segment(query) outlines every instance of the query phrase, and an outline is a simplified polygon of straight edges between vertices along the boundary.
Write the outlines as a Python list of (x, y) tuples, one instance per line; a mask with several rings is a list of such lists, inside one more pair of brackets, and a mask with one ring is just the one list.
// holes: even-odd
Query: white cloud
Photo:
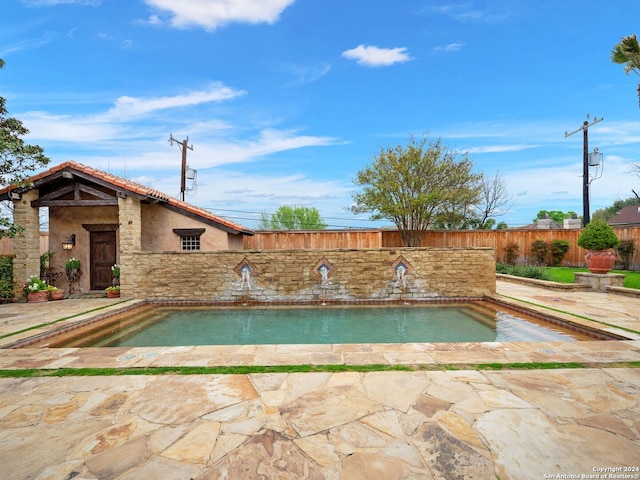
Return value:
[[(146, 98), (123, 96), (117, 99), (114, 106), (104, 113), (81, 115), (54, 115), (41, 111), (31, 111), (20, 114), (21, 119), (30, 132), (30, 138), (68, 143), (77, 143), (121, 140), (125, 138), (139, 138), (157, 134), (151, 125), (145, 129), (132, 129), (131, 123), (140, 118), (161, 110), (183, 107), (195, 107), (205, 103), (222, 101), (242, 96), (245, 92), (216, 83), (206, 90), (190, 92), (182, 95)], [(207, 130), (210, 135), (213, 129), (230, 128), (224, 122), (211, 119), (193, 123), (196, 127)]]
[[(574, 211), (582, 215), (582, 164), (579, 157), (571, 161), (565, 158), (553, 158), (550, 163), (558, 165), (554, 167), (536, 168), (520, 168), (502, 174), (511, 192), (518, 192), (515, 208), (511, 214), (528, 211), (528, 216), (521, 219), (517, 222), (508, 221), (509, 224), (525, 224), (541, 209), (551, 210)], [(614, 156), (604, 158), (604, 170), (601, 177), (591, 183), (590, 188), (590, 212), (610, 206), (616, 198), (624, 199), (632, 196), (631, 190), (636, 182), (634, 176), (628, 173), (628, 163)], [(593, 167), (590, 172), (591, 179), (595, 175), (596, 171)]]
[(236, 90), (218, 83), (214, 83), (207, 91), (196, 91), (186, 94), (167, 97), (139, 98), (124, 96), (118, 98), (115, 103), (115, 106), (107, 112), (108, 117), (123, 118), (127, 118), (133, 115), (144, 115), (159, 110), (179, 107), (192, 106), (204, 103), (221, 101), (231, 99), (245, 94), (245, 92), (240, 90)]
[(445, 52), (443, 53), (455, 52), (460, 51), (465, 44), (463, 43), (453, 43), (443, 46), (437, 46), (432, 49), (436, 52)]
[(448, 4), (450, 5), (428, 7), (422, 12), (446, 15), (457, 21), (464, 23), (495, 24), (503, 21), (509, 18), (510, 14), (507, 10), (499, 13), (494, 13), (487, 10), (482, 10), (472, 9), (472, 4), (468, 3), (463, 3), (455, 4)]
[(284, 63), (282, 69), (295, 77), (295, 80), (285, 85), (285, 87), (290, 87), (304, 85), (311, 83), (319, 79), (325, 75), (331, 70), (331, 65), (324, 63), (317, 65), (297, 65), (288, 63)]
[(329, 137), (298, 135), (294, 130), (284, 130), (267, 129), (260, 131), (256, 139), (243, 139), (239, 141), (211, 142), (200, 147), (197, 155), (192, 155), (195, 161), (193, 166), (216, 166), (237, 163), (244, 163), (254, 161), (262, 157), (275, 153), (310, 147), (327, 146), (335, 144), (336, 140)]
[(465, 151), (470, 154), (479, 153), (494, 153), (509, 152), (520, 151), (537, 147), (537, 145), (514, 144), (512, 145), (488, 145), (471, 148)]
[(63, 115), (52, 115), (46, 112), (32, 111), (20, 115), (20, 119), (30, 132), (29, 137), (31, 139), (72, 143), (81, 143), (103, 141), (116, 138), (125, 134), (126, 130), (124, 127), (102, 121), (94, 117)]
[(0, 47), (0, 57), (5, 57), (11, 54), (31, 49), (35, 49), (48, 44), (52, 42), (54, 38), (53, 32), (46, 32), (37, 38), (28, 39), (11, 44)]
[(406, 48), (402, 47), (394, 48), (381, 48), (374, 46), (370, 46), (362, 44), (354, 48), (343, 52), (342, 56), (349, 59), (356, 60), (358, 64), (371, 67), (389, 66), (398, 63), (406, 62), (413, 59), (409, 56)]
[[(234, 22), (254, 24), (263, 23), (273, 24), (277, 21), (284, 10), (296, 0), (183, 0), (179, 2), (172, 0), (145, 0), (147, 5), (171, 16), (170, 25), (176, 28), (188, 28), (194, 26), (200, 27), (212, 31), (221, 26)], [(153, 24), (162, 23), (161, 15), (154, 15), (149, 16), (149, 22)]]
[[(122, 157), (120, 152), (125, 141), (126, 162), (129, 169), (138, 171), (171, 169), (179, 164), (180, 154), (176, 145), (172, 149), (167, 142), (169, 134), (164, 137), (164, 131), (152, 130), (138, 131), (125, 125), (96, 124), (88, 123), (84, 120), (61, 117), (45, 116), (39, 121), (38, 116), (29, 116), (29, 127), (33, 126), (33, 136), (37, 139), (73, 143), (94, 142), (94, 150), (101, 149), (108, 153), (104, 156), (88, 155), (74, 155), (74, 160), (104, 169), (112, 162), (120, 163)], [(212, 131), (204, 132), (193, 142), (195, 135), (189, 135), (189, 145), (195, 144), (194, 149), (188, 151), (188, 162), (190, 167), (200, 169), (253, 162), (270, 155), (303, 148), (327, 146), (337, 143), (335, 139), (328, 137), (298, 135), (295, 131), (270, 129), (261, 131), (253, 138), (244, 138), (235, 140), (212, 138)], [(174, 138), (182, 140), (185, 136), (173, 133)], [(156, 140), (161, 136), (162, 140)]]

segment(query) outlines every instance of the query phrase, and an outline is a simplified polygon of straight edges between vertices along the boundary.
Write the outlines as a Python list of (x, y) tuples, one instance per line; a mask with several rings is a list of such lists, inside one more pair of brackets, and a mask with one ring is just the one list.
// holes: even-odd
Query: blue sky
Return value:
[(442, 139), (453, 150), (469, 153), (477, 170), (491, 177), (499, 171), (515, 201), (508, 213), (496, 219), (515, 226), (528, 224), (540, 209), (582, 212), (582, 132), (566, 138), (564, 134), (580, 128), (587, 115), (605, 119), (589, 129), (589, 147), (604, 152), (604, 171), (591, 187), (591, 212), (640, 190), (640, 179), (629, 169), (640, 160), (640, 112), (636, 90), (639, 78), (609, 60), (610, 49), (625, 35), (640, 33), (640, 6), (637, 0), (604, 1), (550, 0), (463, 0), (459, 2), (405, 0), (1, 0), (0, 5), (0, 56), (7, 64), (0, 74), (0, 94), (6, 98), (10, 115), (19, 118), (31, 132), (27, 140), (42, 146), (54, 165), (71, 159), (143, 183), (174, 196), (180, 195), (180, 147), (168, 143), (170, 133), (179, 140), (189, 137), (188, 165), (197, 170), (197, 187), (186, 194), (186, 201), (253, 228), (260, 212), (274, 212), (281, 204), (316, 207), (329, 226), (367, 227), (382, 225), (348, 212), (356, 173), (370, 163), (380, 148), (406, 143), (410, 134)]

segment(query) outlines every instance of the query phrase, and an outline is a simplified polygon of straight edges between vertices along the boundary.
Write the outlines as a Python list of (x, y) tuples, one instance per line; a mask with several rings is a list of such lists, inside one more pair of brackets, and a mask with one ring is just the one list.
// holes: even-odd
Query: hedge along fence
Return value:
[(0, 303), (10, 303), (14, 301), (13, 272), (13, 255), (0, 255)]
[[(539, 239), (550, 245), (555, 240), (565, 240), (571, 245), (563, 259), (562, 265), (579, 267), (584, 266), (584, 254), (587, 252), (576, 244), (582, 229), (558, 230), (509, 229), (505, 230), (430, 230), (426, 232), (420, 247), (453, 248), (463, 248), (486, 247), (495, 248), (496, 262), (506, 262), (505, 248), (514, 244), (518, 245), (518, 254), (517, 263), (526, 264), (536, 264), (531, 252), (531, 246)], [(248, 250), (260, 250), (329, 249), (396, 248), (402, 247), (402, 241), (398, 230), (383, 230), (373, 229), (352, 231), (346, 230), (298, 231), (256, 232), (254, 236), (244, 237), (244, 248)], [(633, 241), (636, 249), (640, 249), (640, 227), (614, 228), (619, 239)], [(630, 262), (630, 270), (640, 270), (640, 255), (637, 251)]]

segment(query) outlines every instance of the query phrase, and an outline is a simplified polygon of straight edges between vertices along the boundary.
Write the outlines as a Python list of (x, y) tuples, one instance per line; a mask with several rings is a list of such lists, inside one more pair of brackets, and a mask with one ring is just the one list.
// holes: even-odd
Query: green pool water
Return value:
[(346, 308), (325, 306), (319, 307), (244, 309), (233, 308), (204, 310), (160, 308), (143, 320), (109, 333), (87, 346), (168, 346), (191, 345), (279, 344), (394, 343), (433, 342), (461, 342), (576, 341), (576, 337), (551, 325), (537, 324), (500, 311), (465, 307), (350, 307)]

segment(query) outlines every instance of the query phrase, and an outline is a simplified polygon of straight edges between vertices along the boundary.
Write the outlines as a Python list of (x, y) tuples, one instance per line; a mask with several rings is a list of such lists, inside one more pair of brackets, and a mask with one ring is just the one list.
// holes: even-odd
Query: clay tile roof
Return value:
[[(74, 170), (128, 192), (156, 200), (170, 205), (179, 210), (218, 224), (237, 233), (249, 235), (253, 235), (253, 231), (245, 227), (213, 214), (205, 209), (190, 204), (172, 197), (160, 191), (97, 169), (72, 161), (67, 161), (30, 177), (29, 182), (36, 183), (64, 170)], [(7, 196), (10, 191), (18, 188), (14, 186), (8, 186), (0, 190), (0, 198)]]

